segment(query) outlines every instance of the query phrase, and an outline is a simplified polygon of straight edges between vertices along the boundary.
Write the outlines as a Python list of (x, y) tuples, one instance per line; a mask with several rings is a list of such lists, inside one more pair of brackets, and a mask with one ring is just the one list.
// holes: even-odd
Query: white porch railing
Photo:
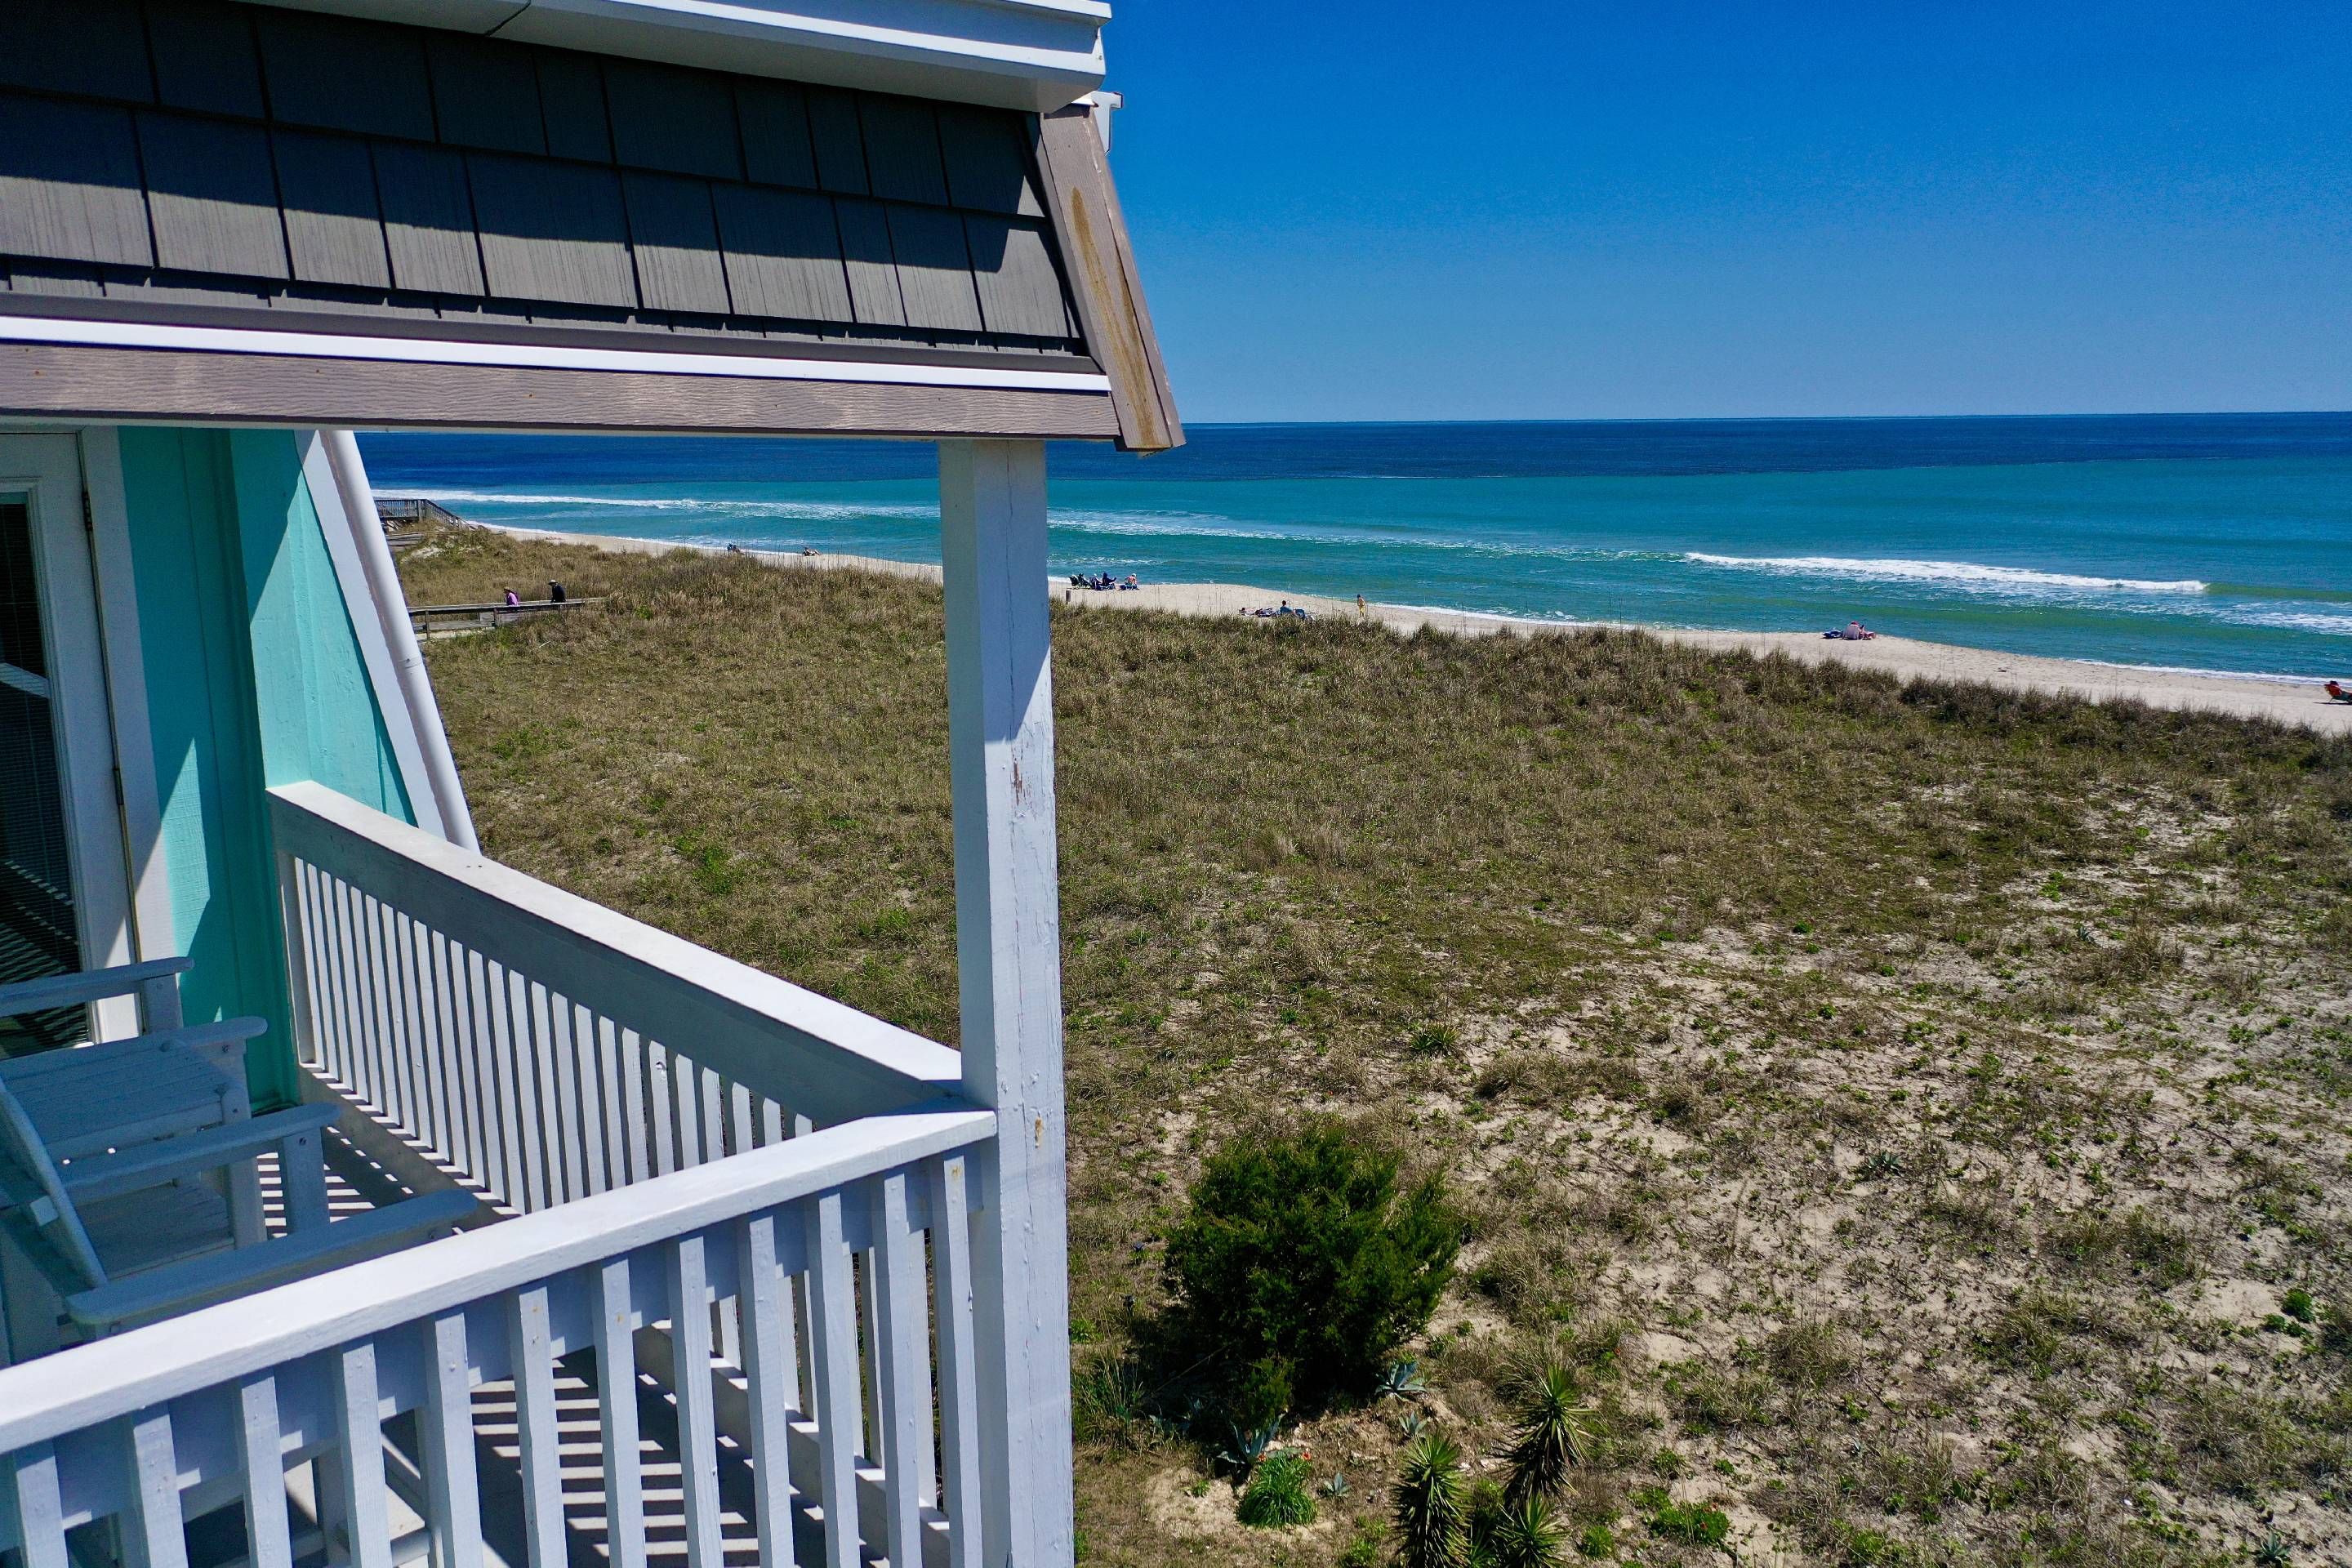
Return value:
[(958, 1053), (448, 844), (313, 784), (270, 791), (299, 1054), (319, 1074), (511, 1210), (528, 1213), (779, 1142), (799, 1132), (961, 1092)]
[[(137, 1568), (186, 1568), (184, 1524), (215, 1510), (240, 1508), (253, 1568), (289, 1568), (299, 1558), (383, 1568), (429, 1553), (436, 1568), (553, 1568), (602, 1557), (613, 1568), (646, 1568), (649, 1557), (716, 1568), (754, 1548), (761, 1564), (976, 1566), (982, 1561), (978, 1389), (1006, 1348), (977, 1342), (971, 1271), (966, 1156), (993, 1135), (993, 1113), (943, 1107), (870, 1116), (0, 1371), (0, 1547), (21, 1547), (25, 1568), (68, 1568), (74, 1538)], [(733, 1365), (714, 1353), (714, 1307), (740, 1316), (742, 1354)], [(289, 1472), (309, 1464), (315, 1482), (289, 1509)]]

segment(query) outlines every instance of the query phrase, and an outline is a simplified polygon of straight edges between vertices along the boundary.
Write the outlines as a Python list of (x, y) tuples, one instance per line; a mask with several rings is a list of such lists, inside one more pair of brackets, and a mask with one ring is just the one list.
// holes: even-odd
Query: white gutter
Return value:
[(1060, 108), (1100, 86), (1105, 73), (1099, 30), (1111, 13), (1104, 0), (264, 0), (268, 4), (427, 26), (634, 58), (1040, 111)]
[(391, 657), (395, 690), (378, 692), (380, 701), (397, 698), (404, 708), (421, 758), (430, 801), (412, 803), (437, 814), (443, 837), (462, 849), (478, 853), (479, 847), (453, 756), (408, 615), (405, 601), (354, 436), (347, 429), (323, 429), (320, 433), (333, 483), (358, 552), (371, 605)]

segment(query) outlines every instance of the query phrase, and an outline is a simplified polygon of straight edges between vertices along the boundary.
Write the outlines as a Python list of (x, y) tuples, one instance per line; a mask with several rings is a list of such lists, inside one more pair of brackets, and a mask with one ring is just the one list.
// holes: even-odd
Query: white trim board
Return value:
[[(0, 496), (23, 496), (28, 511), (50, 692), (76, 928), (85, 970), (131, 963), (136, 952), (110, 700), (89, 535), (84, 529), (84, 487), (78, 442), (71, 435), (0, 437)], [(137, 1033), (135, 1001), (125, 996), (93, 1005), (91, 1022), (96, 1038)]]
[[(358, 524), (345, 506), (320, 436), (316, 430), (302, 433), (302, 475), (322, 531), (346, 610), (416, 826), (446, 838), (451, 836), (426, 768), (415, 715), (404, 700), (381, 607), (373, 595), (353, 531)], [(373, 517), (365, 524), (379, 526)]]
[(142, 960), (180, 954), (162, 832), (161, 798), (155, 770), (119, 427), (92, 426), (79, 432), (89, 512), (96, 592), (111, 714), (138, 955)]
[(937, 366), (886, 363), (551, 346), (121, 321), (0, 316), (0, 341), (386, 362), (614, 372), (753, 379), (1109, 394), (1109, 379), (1100, 373)]
[(434, 26), (632, 58), (1048, 112), (1100, 86), (1106, 73), (1101, 32), (1111, 13), (1104, 0), (267, 0), (269, 4)]

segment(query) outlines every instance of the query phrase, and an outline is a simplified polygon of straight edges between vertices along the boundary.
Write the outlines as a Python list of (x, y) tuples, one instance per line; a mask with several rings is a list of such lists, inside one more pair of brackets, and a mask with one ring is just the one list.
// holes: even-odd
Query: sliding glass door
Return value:
[[(127, 894), (110, 732), (76, 441), (71, 436), (0, 436), (0, 985), (121, 961)], [(0, 1019), (0, 1055), (12, 1056), (73, 1043), (91, 1034), (83, 1008)]]

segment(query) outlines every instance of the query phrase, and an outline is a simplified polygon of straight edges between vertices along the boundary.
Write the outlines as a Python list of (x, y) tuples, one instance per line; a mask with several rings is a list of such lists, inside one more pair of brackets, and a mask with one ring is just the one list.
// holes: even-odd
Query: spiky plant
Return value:
[(1255, 1469), (1280, 1436), (1279, 1420), (1270, 1420), (1259, 1425), (1245, 1426), (1237, 1422), (1228, 1421), (1228, 1445), (1218, 1456), (1220, 1460), (1238, 1474), (1246, 1475)]
[(1467, 1552), (1467, 1523), (1461, 1448), (1439, 1432), (1428, 1429), (1413, 1439), (1402, 1455), (1398, 1479), (1392, 1490), (1392, 1511), (1399, 1540), (1394, 1562), (1397, 1568), (1462, 1568)]
[(1427, 1391), (1427, 1384), (1419, 1372), (1417, 1360), (1406, 1358), (1391, 1362), (1381, 1375), (1377, 1386), (1378, 1396), (1382, 1400), (1416, 1398)]
[(1566, 1531), (1547, 1501), (1535, 1495), (1507, 1502), (1486, 1534), (1486, 1555), (1493, 1568), (1559, 1568), (1565, 1562)]
[(1561, 1489), (1571, 1468), (1588, 1460), (1591, 1447), (1593, 1410), (1579, 1402), (1575, 1380), (1566, 1368), (1555, 1364), (1543, 1367), (1526, 1380), (1517, 1405), (1517, 1427), (1505, 1456), (1510, 1472), (1506, 1497), (1514, 1503), (1553, 1496)]

